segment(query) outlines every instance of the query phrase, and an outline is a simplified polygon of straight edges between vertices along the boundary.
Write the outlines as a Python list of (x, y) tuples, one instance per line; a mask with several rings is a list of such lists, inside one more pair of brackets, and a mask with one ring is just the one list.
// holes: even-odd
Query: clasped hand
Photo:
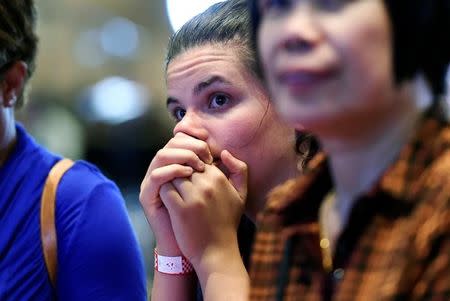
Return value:
[[(247, 192), (247, 165), (231, 155), (228, 151), (224, 150), (220, 153), (220, 158), (214, 159), (206, 142), (178, 132), (154, 157), (141, 186), (140, 200), (149, 223), (155, 235), (158, 252), (167, 256), (176, 256), (182, 254), (189, 259), (195, 268), (205, 258), (236, 244), (236, 231), (244, 208)], [(227, 171), (227, 175), (217, 166), (219, 161)]]

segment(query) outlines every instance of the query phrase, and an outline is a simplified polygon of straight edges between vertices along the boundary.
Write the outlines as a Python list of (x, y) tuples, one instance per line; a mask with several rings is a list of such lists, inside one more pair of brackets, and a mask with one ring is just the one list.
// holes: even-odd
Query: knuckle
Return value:
[(142, 193), (146, 186), (147, 178), (146, 176), (141, 183), (140, 186), (140, 194)]
[(213, 169), (213, 171), (210, 176), (213, 183), (215, 183), (219, 185), (221, 185), (227, 182), (227, 179), (223, 173), (218, 169)]
[(200, 151), (204, 151), (204, 152), (208, 151), (209, 148), (207, 143), (205, 141), (201, 140), (199, 140), (199, 142), (198, 147)]
[(180, 134), (178, 131), (166, 144), (166, 146), (169, 146), (176, 142), (180, 135)]
[(196, 145), (195, 149), (196, 153), (203, 155), (207, 155), (209, 152), (209, 147), (207, 143), (205, 141), (199, 140), (197, 144)]
[(148, 180), (148, 185), (149, 187), (151, 183), (152, 184), (159, 183), (159, 182), (163, 176), (163, 174), (161, 170), (159, 169), (155, 169), (149, 173)]
[(191, 211), (190, 213), (189, 207), (184, 207), (186, 208), (180, 208), (177, 213), (178, 216), (180, 220), (189, 220), (192, 216)]
[(165, 154), (166, 154), (166, 150), (164, 149), (159, 149), (156, 153), (154, 158), (156, 158), (152, 161), (155, 161), (159, 159), (164, 158)]
[(240, 172), (242, 172), (246, 173), (248, 169), (247, 165), (243, 162), (241, 162), (238, 164), (238, 168)]
[(141, 190), (139, 194), (139, 199), (140, 203), (144, 203), (145, 202), (144, 195), (143, 191)]
[(199, 158), (197, 154), (193, 152), (189, 152), (188, 156), (188, 160), (192, 160), (190, 161), (194, 162), (196, 161), (199, 160)]
[(143, 204), (147, 203), (147, 202), (150, 198), (149, 196), (149, 192), (144, 188), (145, 189), (141, 189), (141, 191), (139, 193), (139, 200), (141, 204)]
[(205, 198), (209, 199), (209, 198), (213, 197), (215, 190), (215, 185), (213, 185), (210, 183), (206, 184), (205, 184), (203, 188), (203, 194)]
[[(189, 209), (191, 209), (193, 211), (198, 212), (204, 210), (205, 206), (205, 204), (202, 200), (201, 198), (198, 198), (190, 204)], [(188, 214), (190, 214), (189, 212)]]

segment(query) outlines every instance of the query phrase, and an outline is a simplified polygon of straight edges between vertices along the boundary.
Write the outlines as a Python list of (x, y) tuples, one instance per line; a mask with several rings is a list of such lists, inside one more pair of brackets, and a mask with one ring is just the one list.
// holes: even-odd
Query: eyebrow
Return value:
[[(223, 77), (216, 75), (215, 75), (197, 84), (194, 88), (193, 93), (197, 96), (202, 93), (202, 91), (214, 84), (217, 83), (221, 83), (229, 85), (231, 83), (223, 78)], [(178, 103), (177, 99), (172, 97), (168, 97), (166, 103), (167, 108), (170, 104), (174, 103)]]
[(166, 107), (168, 107), (173, 103), (178, 103), (178, 100), (172, 97), (168, 97), (166, 101)]
[(230, 84), (230, 82), (226, 80), (222, 77), (217, 75), (215, 75), (203, 81), (196, 85), (196, 86), (194, 89), (194, 95), (198, 95), (204, 90), (210, 86), (216, 83), (219, 83)]

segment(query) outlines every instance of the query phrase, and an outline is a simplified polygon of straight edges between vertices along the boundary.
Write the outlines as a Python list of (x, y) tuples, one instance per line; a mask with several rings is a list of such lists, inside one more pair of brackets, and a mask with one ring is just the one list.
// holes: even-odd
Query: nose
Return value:
[(186, 111), (185, 115), (176, 125), (173, 130), (173, 134), (175, 135), (180, 132), (198, 139), (205, 141), (208, 139), (208, 132), (204, 125), (204, 121), (198, 113), (190, 111)]
[(313, 5), (310, 1), (298, 1), (290, 13), (286, 17), (280, 33), (278, 46), (287, 52), (292, 53), (306, 53), (310, 51), (319, 43), (321, 36), (320, 24)]

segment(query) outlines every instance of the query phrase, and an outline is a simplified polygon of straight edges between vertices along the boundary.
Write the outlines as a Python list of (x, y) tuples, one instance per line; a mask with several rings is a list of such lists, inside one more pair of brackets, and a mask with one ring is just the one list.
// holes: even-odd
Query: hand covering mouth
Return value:
[(214, 157), (213, 160), (212, 165), (213, 165), (220, 169), (224, 174), (227, 178), (229, 177), (230, 173), (226, 166), (225, 166), (220, 158)]

